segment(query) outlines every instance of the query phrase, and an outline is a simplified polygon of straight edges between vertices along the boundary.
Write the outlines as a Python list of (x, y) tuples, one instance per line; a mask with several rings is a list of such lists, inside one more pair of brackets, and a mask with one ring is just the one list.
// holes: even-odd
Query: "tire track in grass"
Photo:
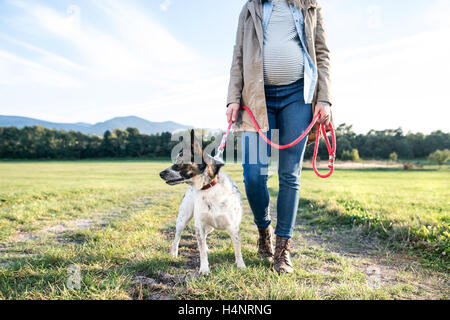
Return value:
[(76, 244), (80, 242), (70, 237), (78, 231), (89, 230), (95, 228), (101, 228), (106, 226), (114, 220), (129, 218), (132, 214), (144, 209), (150, 205), (153, 199), (157, 199), (161, 195), (157, 194), (156, 195), (140, 197), (120, 207), (111, 208), (108, 212), (99, 212), (88, 214), (89, 218), (80, 218), (71, 220), (59, 221), (57, 224), (46, 226), (35, 232), (20, 232), (12, 236), (9, 240), (7, 244), (0, 244), (0, 268), (8, 268), (14, 265), (14, 260), (30, 258), (39, 256), (39, 253), (30, 253), (28, 248), (38, 249), (44, 246), (50, 246)]
[[(323, 250), (343, 260), (356, 270), (365, 276), (368, 286), (374, 286), (374, 289), (382, 289), (393, 288), (397, 286), (411, 286), (413, 299), (448, 299), (450, 291), (450, 284), (446, 275), (440, 272), (423, 269), (418, 258), (414, 257), (389, 249), (388, 241), (381, 239), (375, 235), (367, 235), (362, 226), (338, 226), (331, 228), (324, 228), (306, 219), (299, 218), (295, 228), (296, 238), (293, 245), (294, 257), (301, 260), (304, 249), (315, 250)], [(309, 272), (320, 274), (328, 274), (335, 272), (330, 263), (325, 263), (317, 268), (311, 268)]]
[[(61, 221), (54, 225), (46, 226), (39, 230), (32, 233), (19, 233), (11, 238), (12, 244), (0, 244), (0, 270), (14, 267), (17, 260), (38, 257), (40, 253), (30, 253), (29, 249), (23, 250), (24, 247), (40, 250), (45, 247), (54, 246), (81, 245), (82, 243), (71, 238), (76, 232), (98, 228), (100, 229), (105, 228), (115, 222), (132, 219), (138, 214), (145, 213), (152, 204), (156, 204), (158, 200), (167, 198), (167, 193), (160, 193), (149, 196), (140, 197), (127, 203), (122, 206), (112, 208), (108, 212), (91, 214), (89, 219), (80, 219)], [(124, 289), (129, 294), (132, 299), (144, 299), (163, 300), (172, 299), (172, 288), (182, 280), (163, 272), (158, 273), (157, 281), (147, 277), (134, 274), (128, 267), (121, 271), (131, 276), (131, 282)], [(117, 271), (122, 267), (116, 266)]]

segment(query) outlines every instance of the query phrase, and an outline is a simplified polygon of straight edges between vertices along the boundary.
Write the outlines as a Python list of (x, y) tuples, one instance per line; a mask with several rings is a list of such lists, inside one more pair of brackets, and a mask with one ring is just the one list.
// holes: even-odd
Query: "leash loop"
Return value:
[[(330, 143), (327, 136), (325, 124), (318, 123), (314, 151), (312, 162), (313, 169), (317, 176), (323, 178), (328, 178), (333, 174), (335, 166), (336, 152), (336, 140), (335, 131), (331, 123), (329, 125), (331, 130), (332, 146)], [(260, 128), (251, 110), (247, 106), (242, 106), (240, 109), (247, 111), (256, 130), (266, 143), (275, 148), (281, 150), (290, 148), (296, 145), (306, 137), (312, 129), (320, 117), (320, 113), (316, 115), (306, 130), (297, 139), (286, 145), (280, 145), (273, 142), (267, 138)], [(330, 169), (327, 174), (320, 174), (317, 168), (316, 161), (318, 153), (319, 143), (321, 135), (324, 137), (329, 155), (329, 161), (328, 166)], [(230, 121), (226, 132), (223, 137), (220, 145), (217, 150), (215, 158), (217, 160), (221, 160), (228, 136), (231, 130), (233, 122)]]
[[(332, 141), (333, 146), (331, 147), (330, 143), (327, 137), (325, 126), (325, 124), (321, 124), (319, 123), (316, 136), (314, 152), (312, 162), (313, 169), (317, 176), (321, 178), (327, 178), (331, 176), (334, 172), (336, 153), (336, 142), (335, 131), (331, 123), (330, 124), (331, 131)], [(320, 137), (322, 133), (325, 140), (329, 155), (329, 161), (328, 166), (330, 170), (327, 174), (322, 174), (318, 171), (316, 163), (318, 152)]]

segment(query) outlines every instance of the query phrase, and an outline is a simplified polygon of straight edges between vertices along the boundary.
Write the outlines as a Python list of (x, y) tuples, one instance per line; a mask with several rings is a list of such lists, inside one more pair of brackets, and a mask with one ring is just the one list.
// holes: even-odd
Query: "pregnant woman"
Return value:
[(319, 122), (329, 124), (331, 119), (330, 72), (329, 52), (326, 42), (322, 10), (316, 0), (249, 0), (244, 6), (240, 15), (233, 57), (227, 103), (227, 117), (234, 122), (234, 132), (242, 132), (242, 155), (245, 190), (259, 231), (258, 250), (258, 257), (273, 262), (274, 269), (279, 273), (290, 273), (294, 271), (290, 256), (290, 248), (299, 200), (300, 178), (303, 159), (307, 138), (294, 147), (279, 151), (278, 167), (279, 185), (276, 214), (277, 218), (275, 252), (272, 244), (273, 232), (269, 207), (269, 193), (267, 185), (270, 148), (258, 135), (247, 113), (239, 110), (241, 105), (245, 105), (251, 109), (262, 130), (271, 138), (271, 130), (278, 130), (280, 144), (288, 144), (301, 135), (306, 129), (316, 114), (320, 113)]

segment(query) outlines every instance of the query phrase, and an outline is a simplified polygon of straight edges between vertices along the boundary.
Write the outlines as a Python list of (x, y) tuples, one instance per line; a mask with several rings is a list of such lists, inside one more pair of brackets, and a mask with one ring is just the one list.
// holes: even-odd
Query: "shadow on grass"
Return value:
[[(339, 199), (335, 202), (317, 201), (312, 199), (300, 198), (299, 203), (299, 209), (296, 221), (296, 225), (308, 225), (318, 230), (330, 230), (338, 227), (353, 230), (358, 226), (361, 237), (368, 237), (375, 236), (379, 241), (383, 242), (382, 246), (390, 250), (394, 250), (420, 256), (422, 266), (428, 268), (439, 271), (444, 271), (448, 272), (450, 269), (450, 245), (446, 238), (449, 230), (446, 225), (437, 225), (434, 229), (434, 234), (424, 234), (423, 226), (412, 226), (405, 224), (399, 224), (374, 212), (369, 209), (364, 207), (358, 200)], [(278, 194), (278, 190), (269, 187), (269, 193), (272, 198), (276, 198)]]
[(343, 227), (352, 230), (359, 227), (360, 236), (367, 237), (374, 236), (381, 242), (383, 247), (401, 252), (408, 252), (412, 254), (420, 256), (422, 266), (440, 271), (448, 271), (450, 264), (448, 256), (449, 250), (449, 243), (444, 238), (449, 229), (444, 225), (436, 225), (434, 235), (423, 235), (423, 226), (412, 226), (405, 224), (400, 224), (379, 215), (366, 208), (358, 200), (349, 200), (339, 199), (334, 203), (321, 202), (310, 199), (301, 198), (299, 204), (300, 214), (298, 214), (296, 221), (297, 225), (309, 225), (319, 229), (329, 230), (338, 227)]

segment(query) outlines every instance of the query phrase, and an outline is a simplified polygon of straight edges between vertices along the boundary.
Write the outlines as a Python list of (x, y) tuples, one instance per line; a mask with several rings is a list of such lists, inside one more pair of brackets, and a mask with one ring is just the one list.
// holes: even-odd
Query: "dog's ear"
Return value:
[(194, 159), (195, 160), (201, 161), (201, 158), (203, 153), (202, 146), (201, 142), (197, 139), (195, 135), (195, 131), (192, 129), (190, 132), (191, 140), (191, 161), (195, 163)]
[(193, 144), (193, 142), (195, 139), (195, 133), (194, 129), (192, 129), (190, 130), (191, 144)]
[(204, 159), (208, 169), (208, 174), (209, 174), (211, 178), (213, 178), (219, 173), (220, 169), (224, 166), (224, 162), (217, 160), (213, 157), (209, 155), (205, 152), (203, 152), (203, 159)]
[(220, 161), (218, 161), (213, 158), (213, 164), (210, 166), (212, 167), (211, 169), (213, 173), (213, 177), (214, 177), (218, 174), (220, 170), (224, 165), (224, 163)]

